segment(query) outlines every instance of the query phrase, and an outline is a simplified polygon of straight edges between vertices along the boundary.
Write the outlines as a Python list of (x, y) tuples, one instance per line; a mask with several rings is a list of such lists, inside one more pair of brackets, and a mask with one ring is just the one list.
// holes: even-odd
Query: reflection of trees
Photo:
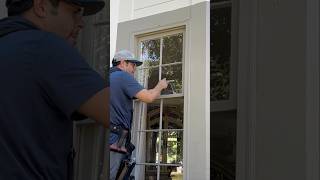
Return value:
[(144, 67), (148, 67), (157, 65), (159, 64), (160, 54), (160, 39), (154, 39), (156, 40), (151, 40), (143, 41), (141, 44), (141, 59), (144, 60)]
[(229, 99), (230, 89), (230, 65), (231, 43), (231, 7), (226, 7), (224, 8), (212, 9), (211, 22), (211, 26), (214, 26), (211, 29), (210, 43), (211, 55), (211, 62), (210, 67), (211, 65), (210, 74), (211, 74), (210, 97), (211, 101), (221, 100), (225, 100)]
[(180, 64), (176, 65), (172, 65), (163, 67), (161, 78), (165, 78), (168, 80), (174, 80), (174, 81), (170, 83), (166, 91), (161, 94), (165, 94), (180, 93), (182, 92), (182, 65)]
[[(162, 134), (161, 153), (161, 162), (166, 163), (182, 163), (183, 157), (183, 131), (171, 130), (171, 131), (167, 129), (183, 129), (183, 103), (178, 99), (174, 98), (174, 101), (168, 100), (170, 101), (164, 101), (163, 111), (162, 116), (162, 129), (166, 130)], [(161, 128), (159, 127), (160, 117), (160, 108), (158, 104), (151, 104), (149, 108), (148, 104), (147, 125), (147, 129), (151, 129), (155, 130)], [(147, 160), (150, 162), (155, 162), (156, 155), (158, 142), (157, 141), (158, 136), (158, 132), (154, 132), (148, 135), (147, 144), (147, 149), (149, 149), (150, 155), (147, 155)]]
[(168, 36), (163, 38), (163, 46), (162, 63), (165, 64), (177, 62), (181, 62), (182, 61), (183, 47), (183, 35), (182, 33), (171, 36)]
[(211, 99), (212, 101), (221, 100), (225, 100), (229, 98), (230, 90), (230, 61), (228, 57), (220, 57), (218, 54), (211, 62), (212, 69), (213, 73), (211, 76), (211, 86), (210, 93)]
[[(183, 144), (182, 132), (172, 131), (173, 132), (168, 132), (164, 134), (164, 138), (166, 142), (167, 143), (163, 143), (167, 146), (167, 153), (168, 159), (170, 162), (171, 163), (181, 163), (183, 159), (183, 154), (182, 150)], [(176, 139), (176, 141), (168, 141), (169, 139), (170, 138)]]
[[(183, 35), (184, 34), (181, 33), (163, 37), (163, 40), (162, 64), (166, 64), (166, 66), (159, 65), (160, 53), (160, 47), (161, 43), (160, 39), (146, 40), (141, 42), (141, 59), (145, 60), (143, 66), (145, 75), (147, 82), (147, 88), (150, 89), (155, 87), (159, 80), (159, 68), (162, 68), (161, 79), (165, 78), (168, 80), (174, 80), (174, 82), (171, 82), (169, 86), (166, 90), (161, 93), (164, 94), (182, 93), (182, 66), (183, 44)], [(179, 64), (169, 64), (172, 63), (178, 63)]]
[(110, 38), (109, 33), (109, 26), (107, 25), (102, 24), (102, 25), (97, 26), (95, 30), (96, 31), (95, 35), (94, 44), (94, 67), (97, 72), (102, 76), (107, 78), (108, 72), (106, 72), (106, 65), (109, 65), (109, 54), (107, 50), (108, 49), (109, 49), (110, 42), (109, 41)]

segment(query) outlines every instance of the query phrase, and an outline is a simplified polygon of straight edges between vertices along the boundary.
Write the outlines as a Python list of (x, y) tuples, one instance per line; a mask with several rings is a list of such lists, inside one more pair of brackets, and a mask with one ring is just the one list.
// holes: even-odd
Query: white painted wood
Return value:
[(186, 7), (197, 4), (205, 2), (209, 2), (211, 0), (147, 0), (149, 1), (143, 0), (135, 0), (131, 1), (125, 0), (120, 0), (120, 7), (119, 22), (123, 22), (140, 18), (171, 11)]
[(118, 0), (114, 1), (111, 0), (110, 3), (110, 65), (111, 67), (113, 57), (116, 51), (116, 47), (117, 31), (119, 16), (119, 2)]
[[(193, 5), (207, 1), (211, 1), (209, 0), (147, 0), (149, 1), (143, 0), (135, 0), (134, 7), (135, 5), (135, 10), (139, 9), (143, 9), (156, 6), (161, 6), (161, 4), (166, 4), (167, 8), (170, 6), (168, 5), (172, 3), (174, 9), (178, 9), (183, 7)], [(163, 9), (166, 11), (168, 11), (168, 8), (167, 10)], [(181, 3), (182, 2), (184, 3)]]
[[(158, 1), (153, 2), (142, 0), (136, 0), (134, 6), (133, 19), (135, 19), (152, 15), (170, 11), (185, 7), (192, 5), (190, 0), (165, 0), (157, 2)], [(151, 3), (146, 3), (146, 2), (150, 2)], [(140, 3), (137, 2), (140, 1)]]
[(204, 2), (193, 6), (184, 8), (139, 19), (119, 23), (117, 41), (117, 49), (128, 49), (137, 52), (135, 48), (137, 35), (146, 33), (159, 31), (175, 27), (186, 26), (185, 40), (186, 44), (185, 65), (184, 69), (185, 109), (184, 123), (185, 127), (184, 136), (184, 179), (187, 180), (199, 179), (204, 180), (209, 179), (210, 171), (210, 136), (209, 132), (210, 124), (210, 107), (209, 88), (210, 84), (209, 79), (209, 62), (209, 44), (210, 38), (208, 38), (209, 34), (209, 2)]
[(134, 19), (133, 18), (133, 6), (134, 0), (119, 0), (119, 17), (118, 22), (122, 22), (126, 21)]
[(205, 180), (210, 178), (210, 133), (210, 93), (209, 95), (210, 85), (210, 43), (210, 34), (210, 2), (205, 2), (192, 6), (191, 11), (190, 29), (189, 41), (187, 47), (189, 54), (189, 69), (185, 69), (189, 79), (188, 81), (188, 93), (187, 97), (188, 101), (187, 125), (186, 129), (187, 133), (186, 149), (187, 167), (185, 168), (188, 179), (192, 180), (197, 179)]

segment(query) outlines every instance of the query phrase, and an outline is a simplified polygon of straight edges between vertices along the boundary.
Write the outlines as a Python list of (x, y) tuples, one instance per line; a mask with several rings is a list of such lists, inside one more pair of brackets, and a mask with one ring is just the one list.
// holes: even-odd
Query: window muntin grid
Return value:
[[(135, 118), (140, 119), (139, 125), (135, 126), (134, 136), (137, 136), (136, 143), (137, 141), (136, 158), (137, 162), (136, 171), (136, 177), (143, 179), (147, 179), (151, 178), (160, 179), (165, 176), (169, 175), (182, 177), (183, 171), (183, 134), (184, 130), (183, 121), (184, 108), (183, 85), (183, 70), (184, 48), (184, 30), (174, 30), (139, 38), (137, 47), (139, 56), (144, 62), (142, 66), (137, 69), (135, 76), (138, 81), (146, 88), (150, 89), (154, 87), (160, 79), (166, 78), (168, 80), (172, 80), (167, 89), (162, 92), (160, 98), (149, 104), (143, 104), (137, 100), (135, 103)], [(177, 48), (174, 51), (173, 47)]]

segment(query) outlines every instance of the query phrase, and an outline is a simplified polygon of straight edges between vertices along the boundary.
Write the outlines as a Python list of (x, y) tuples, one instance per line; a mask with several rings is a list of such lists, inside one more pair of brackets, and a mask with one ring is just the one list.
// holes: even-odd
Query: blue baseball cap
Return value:
[[(86, 16), (95, 14), (104, 8), (105, 4), (105, 2), (101, 0), (62, 0), (65, 1), (65, 2), (75, 4), (84, 8), (84, 10), (83, 15)], [(16, 11), (22, 10), (26, 10), (32, 7), (33, 3), (33, 0), (6, 0), (6, 7), (9, 8), (15, 8), (18, 10)]]
[(95, 14), (104, 8), (105, 4), (105, 2), (100, 0), (64, 0), (65, 2), (69, 2), (75, 4), (84, 8), (84, 14), (82, 15), (86, 16)]

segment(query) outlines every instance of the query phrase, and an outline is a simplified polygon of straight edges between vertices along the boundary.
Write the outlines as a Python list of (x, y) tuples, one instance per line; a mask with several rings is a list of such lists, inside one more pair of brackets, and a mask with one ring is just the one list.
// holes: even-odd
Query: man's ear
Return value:
[(46, 16), (47, 14), (48, 9), (47, 4), (48, 3), (47, 0), (33, 0), (33, 11), (36, 16), (42, 18)]
[(125, 64), (125, 60), (121, 59), (120, 62), (121, 65), (124, 65)]

